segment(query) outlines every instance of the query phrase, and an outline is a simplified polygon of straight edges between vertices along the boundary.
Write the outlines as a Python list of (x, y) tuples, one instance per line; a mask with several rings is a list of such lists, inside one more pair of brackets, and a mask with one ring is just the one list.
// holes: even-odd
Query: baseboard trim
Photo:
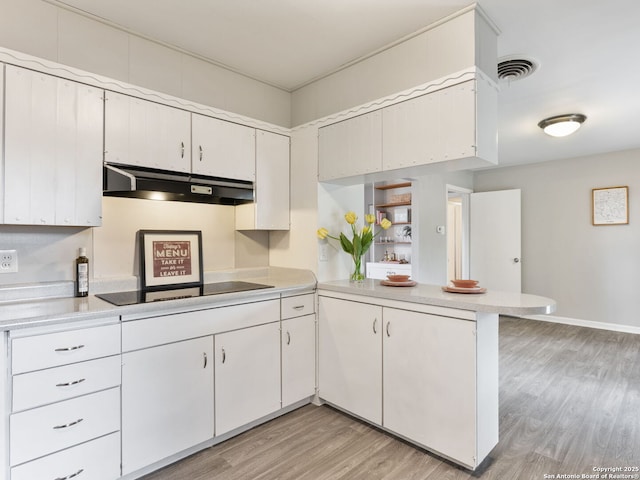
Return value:
[(521, 316), (524, 318), (534, 320), (578, 326), (612, 331), (636, 334), (640, 334), (640, 327), (627, 325), (593, 321), (573, 318), (550, 315), (531, 315), (529, 316)]

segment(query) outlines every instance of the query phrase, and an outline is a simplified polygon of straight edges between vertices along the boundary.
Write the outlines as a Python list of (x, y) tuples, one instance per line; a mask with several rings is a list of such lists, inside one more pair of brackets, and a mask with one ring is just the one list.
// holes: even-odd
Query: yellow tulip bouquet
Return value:
[[(319, 228), (317, 231), (317, 237), (322, 240), (327, 238), (331, 238), (339, 241), (343, 250), (351, 256), (354, 262), (354, 270), (350, 277), (352, 281), (361, 281), (365, 278), (362, 269), (362, 257), (369, 249), (374, 239), (382, 230), (374, 234), (372, 225), (376, 222), (376, 216), (372, 214), (365, 215), (365, 225), (360, 229), (357, 228), (356, 223), (358, 218), (355, 212), (349, 211), (344, 216), (345, 220), (351, 227), (353, 235), (353, 239), (349, 240), (345, 234), (341, 232), (339, 237), (331, 236), (326, 228)], [(380, 227), (385, 231), (393, 224), (388, 219), (384, 218), (380, 223)]]

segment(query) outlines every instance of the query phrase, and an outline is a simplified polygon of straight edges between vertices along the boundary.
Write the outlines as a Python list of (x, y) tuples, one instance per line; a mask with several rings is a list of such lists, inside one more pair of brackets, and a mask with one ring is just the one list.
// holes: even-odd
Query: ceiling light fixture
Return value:
[(556, 137), (563, 137), (571, 134), (578, 130), (582, 123), (586, 120), (586, 116), (582, 114), (565, 114), (546, 118), (539, 122), (538, 125), (548, 135)]

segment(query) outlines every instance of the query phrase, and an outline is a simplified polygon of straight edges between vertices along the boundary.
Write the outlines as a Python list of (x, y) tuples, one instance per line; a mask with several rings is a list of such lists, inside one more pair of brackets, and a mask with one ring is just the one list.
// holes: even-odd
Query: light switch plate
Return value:
[(18, 272), (18, 258), (16, 250), (0, 250), (0, 273), (14, 273)]

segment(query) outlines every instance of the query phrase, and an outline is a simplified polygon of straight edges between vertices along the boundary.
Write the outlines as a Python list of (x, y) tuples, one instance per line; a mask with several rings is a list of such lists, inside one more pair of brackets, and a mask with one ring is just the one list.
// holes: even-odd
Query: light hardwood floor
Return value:
[(147, 476), (144, 480), (454, 480), (481, 478), (485, 480), (522, 480), (551, 478), (544, 475), (591, 475), (596, 467), (640, 467), (640, 336), (550, 323), (504, 317), (500, 321), (500, 443), (476, 472), (469, 472), (330, 408), (309, 405)]

